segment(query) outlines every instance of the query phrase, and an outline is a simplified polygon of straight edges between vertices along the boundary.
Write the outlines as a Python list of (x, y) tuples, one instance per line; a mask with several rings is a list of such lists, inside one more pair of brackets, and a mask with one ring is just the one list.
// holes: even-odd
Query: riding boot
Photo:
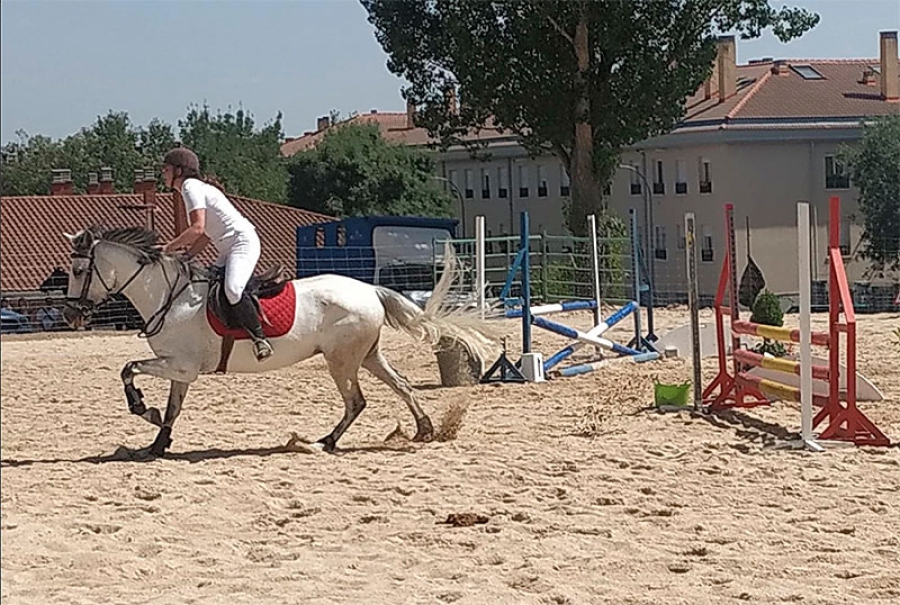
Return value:
[(265, 336), (260, 321), (257, 308), (253, 301), (248, 294), (244, 293), (241, 299), (237, 304), (233, 306), (234, 315), (239, 322), (241, 328), (245, 329), (249, 334), (254, 344), (254, 352), (258, 360), (261, 361), (272, 355), (273, 351), (272, 347)]

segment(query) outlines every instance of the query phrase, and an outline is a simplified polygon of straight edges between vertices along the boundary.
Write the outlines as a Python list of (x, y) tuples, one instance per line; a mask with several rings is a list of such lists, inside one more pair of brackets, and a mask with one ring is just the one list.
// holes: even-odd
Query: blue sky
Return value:
[[(385, 55), (376, 41), (364, 10), (356, 0), (259, 0), (255, 2), (218, 0), (2, 0), (0, 16), (0, 143), (13, 140), (18, 129), (57, 138), (72, 134), (109, 110), (126, 111), (136, 125), (144, 125), (155, 116), (173, 125), (186, 114), (189, 105), (206, 103), (214, 110), (242, 105), (262, 124), (282, 111), (285, 134), (292, 137), (314, 128), (316, 117), (337, 109), (345, 115), (352, 111), (400, 111), (405, 106), (399, 92), (404, 82), (387, 71)], [(786, 46), (768, 34), (755, 41), (738, 41), (738, 62), (766, 56), (781, 58), (878, 57), (878, 31), (900, 29), (900, 0), (792, 0), (786, 4), (808, 8), (822, 15), (818, 28)]]

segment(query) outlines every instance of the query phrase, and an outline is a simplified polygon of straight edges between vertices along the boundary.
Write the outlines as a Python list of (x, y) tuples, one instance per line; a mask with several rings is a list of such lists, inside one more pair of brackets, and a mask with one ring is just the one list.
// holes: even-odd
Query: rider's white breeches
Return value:
[(260, 256), (261, 248), (259, 238), (255, 232), (235, 234), (229, 248), (224, 248), (220, 253), (215, 265), (225, 266), (225, 280), (224, 284), (226, 297), (230, 304), (235, 305), (240, 301), (247, 284), (252, 276)]

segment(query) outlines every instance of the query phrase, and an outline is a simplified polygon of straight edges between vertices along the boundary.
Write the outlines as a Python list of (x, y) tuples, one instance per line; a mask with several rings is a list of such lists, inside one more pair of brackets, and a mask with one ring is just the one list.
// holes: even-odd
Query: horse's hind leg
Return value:
[(170, 391), (165, 414), (160, 430), (156, 438), (149, 448), (150, 454), (154, 456), (163, 456), (166, 450), (171, 444), (171, 434), (172, 428), (181, 411), (182, 405), (187, 393), (190, 383), (171, 381)]
[(326, 357), (329, 370), (342, 396), (345, 407), (344, 415), (329, 435), (318, 441), (326, 452), (332, 452), (335, 448), (338, 441), (367, 405), (360, 388), (358, 378), (358, 363), (352, 363), (345, 360), (330, 358)]
[(383, 356), (376, 345), (364, 360), (362, 366), (370, 372), (377, 378), (389, 386), (404, 399), (415, 419), (417, 431), (413, 441), (431, 441), (433, 437), (433, 426), (431, 421), (416, 401), (414, 391), (408, 380), (395, 371)]

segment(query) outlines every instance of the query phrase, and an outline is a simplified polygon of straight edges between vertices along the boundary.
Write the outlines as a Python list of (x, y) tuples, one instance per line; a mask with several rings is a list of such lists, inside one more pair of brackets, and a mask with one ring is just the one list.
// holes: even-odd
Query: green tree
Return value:
[(212, 115), (207, 106), (199, 107), (190, 107), (187, 116), (178, 122), (182, 142), (196, 152), (201, 161), (201, 168), (205, 173), (215, 175), (230, 193), (276, 202), (286, 202), (288, 177), (285, 161), (280, 152), (280, 147), (283, 137), (280, 112), (271, 123), (256, 131), (253, 117), (242, 109)]
[(861, 143), (855, 147), (846, 147), (842, 149), (843, 160), (849, 165), (853, 183), (859, 190), (858, 204), (863, 220), (863, 229), (860, 253), (862, 257), (870, 261), (872, 270), (900, 269), (900, 115), (892, 115), (875, 119), (865, 123)]
[[(489, 126), (510, 131), (533, 154), (552, 152), (558, 156), (571, 176), (572, 190), (568, 225), (575, 235), (585, 235), (587, 214), (605, 214), (600, 187), (612, 177), (622, 147), (670, 130), (683, 116), (685, 101), (711, 72), (715, 51), (715, 31), (736, 31), (746, 38), (754, 38), (770, 27), (782, 42), (799, 36), (819, 22), (817, 16), (802, 9), (785, 7), (775, 11), (766, 0), (481, 0), (432, 1), (360, 0), (375, 28), (377, 39), (389, 56), (388, 69), (411, 82), (403, 95), (422, 108), (418, 121), (444, 144), (465, 143), (475, 152), (475, 145), (464, 140), (465, 135)], [(453, 112), (446, 98), (459, 96), (462, 104)]]
[(3, 148), (4, 160), (2, 186), (2, 195), (39, 195), (49, 193), (52, 168), (67, 168), (71, 170), (74, 189), (79, 192), (86, 191), (89, 172), (97, 172), (104, 166), (112, 167), (116, 191), (128, 191), (132, 189), (135, 169), (158, 168), (165, 152), (175, 144), (172, 127), (155, 119), (145, 128), (135, 128), (125, 112), (110, 112), (103, 116), (99, 116), (93, 125), (83, 128), (78, 132), (56, 142), (40, 135), (32, 137), (23, 132), (18, 133), (20, 141), (7, 143)]
[(395, 215), (422, 216), (451, 216), (454, 198), (443, 190), (434, 176), (434, 163), (429, 155), (402, 145), (391, 144), (382, 138), (376, 125), (345, 124), (332, 128), (314, 149), (295, 154), (290, 161), (289, 205), (338, 216)]
[(2, 149), (2, 168), (0, 168), (0, 194), (5, 196), (45, 194), (49, 192), (51, 180), (51, 170), (59, 164), (61, 144), (41, 135), (32, 136), (21, 130), (17, 132), (18, 141), (6, 143)]

